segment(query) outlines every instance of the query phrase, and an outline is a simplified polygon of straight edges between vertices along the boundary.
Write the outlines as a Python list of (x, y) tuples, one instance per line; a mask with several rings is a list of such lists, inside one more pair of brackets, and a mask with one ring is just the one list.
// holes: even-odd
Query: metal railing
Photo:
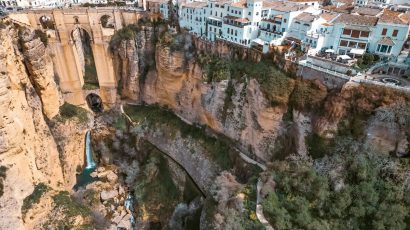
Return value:
[(298, 62), (299, 65), (307, 67), (338, 77), (348, 81), (350, 81), (362, 84), (368, 84), (373, 85), (390, 88), (403, 92), (408, 93), (410, 93), (410, 87), (404, 87), (395, 85), (372, 80), (365, 79), (356, 77), (351, 77), (347, 75), (318, 66), (306, 62), (306, 60), (303, 60)]
[(329, 74), (343, 79), (348, 81), (352, 78), (351, 77), (345, 74), (332, 70), (328, 69), (318, 66), (314, 65), (310, 63), (306, 62), (306, 60), (301, 60), (303, 61), (299, 61), (298, 64), (303, 66), (311, 68), (319, 71), (324, 72)]

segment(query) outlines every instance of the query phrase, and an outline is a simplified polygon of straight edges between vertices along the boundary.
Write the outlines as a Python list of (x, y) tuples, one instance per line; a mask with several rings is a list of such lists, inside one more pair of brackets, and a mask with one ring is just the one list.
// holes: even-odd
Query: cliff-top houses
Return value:
[[(334, 5), (323, 7), (318, 0), (219, 0), (198, 1), (188, 0), (173, 3), (178, 5), (179, 25), (190, 33), (209, 41), (222, 40), (246, 47), (257, 47), (264, 52), (268, 52), (271, 47), (286, 44), (298, 44), (303, 50), (315, 53), (325, 50), (331, 51), (338, 55), (344, 55), (359, 56), (365, 53), (372, 53), (390, 60), (396, 59), (407, 45), (409, 33), (410, 12), (403, 10), (397, 12), (391, 2), (403, 4), (400, 0), (393, 0), (382, 4), (375, 0), (331, 0)], [(168, 8), (164, 7), (163, 14), (167, 14)], [(168, 4), (164, 1), (164, 5)]]

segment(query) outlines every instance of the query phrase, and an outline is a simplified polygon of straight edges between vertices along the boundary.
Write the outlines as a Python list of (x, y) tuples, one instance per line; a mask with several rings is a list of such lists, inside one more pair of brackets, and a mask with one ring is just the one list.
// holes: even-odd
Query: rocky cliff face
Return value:
[[(8, 168), (6, 178), (4, 182), (4, 194), (0, 199), (2, 206), (0, 210), (0, 226), (6, 226), (13, 229), (21, 229), (23, 224), (20, 209), (23, 199), (32, 192), (34, 183), (45, 182), (51, 186), (57, 188), (59, 183), (63, 183), (63, 179), (58, 150), (45, 119), (41, 108), (44, 102), (50, 102), (51, 108), (46, 105), (44, 110), (51, 117), (55, 112), (53, 107), (57, 105), (58, 112), (58, 93), (42, 93), (41, 96), (56, 96), (44, 99), (38, 95), (32, 83), (37, 86), (43, 86), (40, 91), (47, 91), (51, 85), (46, 83), (54, 79), (45, 79), (48, 75), (43, 75), (41, 70), (35, 71), (36, 66), (33, 59), (31, 68), (34, 74), (27, 74), (23, 60), (23, 56), (19, 51), (16, 43), (18, 39), (14, 30), (2, 29), (0, 33), (0, 93), (0, 110), (2, 115), (0, 119), (0, 164)], [(37, 42), (32, 42), (29, 46), (35, 50)], [(31, 55), (41, 58), (41, 54), (33, 54)], [(49, 100), (57, 100), (56, 103)]]
[(131, 40), (124, 40), (119, 43), (118, 47), (115, 47), (114, 52), (114, 62), (115, 70), (120, 79), (118, 83), (120, 91), (119, 94), (124, 98), (139, 102), (141, 99), (141, 90), (140, 86), (141, 78), (145, 77), (146, 73), (154, 61), (154, 58), (148, 58), (153, 56), (155, 51), (153, 48), (154, 31), (152, 27), (145, 27), (136, 33), (135, 38)]
[(166, 46), (158, 45), (156, 49), (156, 70), (149, 71), (146, 76), (143, 92), (141, 96), (146, 103), (153, 104), (157, 103), (164, 106), (171, 108), (179, 115), (190, 122), (207, 125), (216, 131), (221, 133), (237, 141), (242, 149), (253, 152), (256, 156), (264, 160), (270, 159), (269, 150), (271, 147), (269, 143), (275, 138), (283, 113), (287, 111), (282, 107), (272, 107), (264, 96), (257, 81), (251, 80), (245, 83), (233, 81), (230, 83), (226, 81), (207, 83), (204, 79), (204, 71), (196, 62), (192, 55), (183, 51), (171, 50), (171, 48)]
[[(266, 162), (272, 159), (275, 151), (274, 147), (276, 138), (289, 128), (283, 122), (283, 117), (288, 111), (290, 96), (286, 100), (285, 106), (273, 105), (257, 80), (250, 78), (246, 81), (226, 80), (207, 82), (206, 72), (199, 63), (197, 54), (199, 50), (209, 53), (219, 54), (219, 56), (240, 59), (246, 57), (257, 61), (261, 58), (251, 53), (240, 52), (222, 43), (209, 44), (200, 40), (194, 39), (188, 35), (177, 35), (170, 44), (162, 41), (156, 44), (155, 55), (155, 68), (151, 68), (144, 72), (139, 71), (139, 77), (145, 79), (138, 84), (139, 96), (135, 95), (137, 91), (133, 91), (133, 98), (139, 98), (138, 102), (144, 102), (150, 104), (158, 104), (172, 109), (175, 113), (188, 122), (206, 125), (214, 130), (227, 136), (236, 141), (242, 150)], [(302, 105), (294, 109), (293, 125), (295, 132), (291, 134), (294, 138), (297, 151), (306, 156), (305, 136), (313, 132), (325, 138), (331, 138), (340, 128), (341, 122), (347, 119), (349, 114), (345, 110), (353, 110), (364, 103), (369, 103), (370, 97), (360, 105), (361, 99), (351, 95), (360, 90), (357, 85), (352, 86), (348, 84), (338, 93), (328, 93), (325, 86), (318, 82), (314, 82), (299, 91), (295, 100), (301, 100)], [(132, 42), (124, 41), (121, 49), (123, 54), (119, 57), (124, 64), (122, 82), (135, 82), (134, 77), (130, 63), (138, 56), (138, 63), (147, 62), (154, 57), (149, 55), (140, 55), (146, 47), (142, 46), (135, 49)], [(136, 41), (142, 40), (146, 46), (153, 40), (145, 40), (140, 37)], [(310, 91), (311, 88), (317, 88), (318, 95)], [(401, 142), (405, 143), (405, 135), (401, 134)], [(149, 53), (154, 54), (149, 45)], [(376, 132), (372, 127), (368, 132)], [(307, 96), (303, 93), (313, 94)], [(304, 108), (305, 104), (309, 105)]]
[[(54, 80), (53, 65), (50, 57), (44, 44), (29, 31), (24, 31), (19, 37), (18, 32), (10, 26), (0, 30), (0, 111), (1, 115), (0, 120), (0, 165), (7, 168), (4, 184), (4, 193), (0, 198), (1, 205), (0, 210), (0, 228), (23, 229), (24, 224), (21, 215), (21, 210), (23, 199), (32, 193), (35, 184), (44, 183), (56, 190), (64, 189), (66, 185), (70, 188), (75, 181), (75, 166), (82, 164), (84, 155), (82, 148), (83, 144), (83, 135), (80, 140), (73, 135), (69, 136), (60, 135), (57, 131), (59, 126), (63, 130), (76, 130), (78, 124), (68, 123), (63, 123), (55, 121), (56, 125), (51, 129), (48, 122), (56, 119), (62, 100), (57, 86)], [(77, 155), (79, 159), (74, 166), (63, 169), (60, 158), (70, 162)], [(69, 156), (64, 155), (64, 149), (59, 146), (59, 142), (64, 142), (70, 152)], [(65, 179), (64, 175), (68, 175)]]
[(62, 98), (54, 79), (54, 71), (53, 64), (51, 58), (47, 52), (45, 45), (39, 38), (35, 38), (33, 33), (28, 32), (22, 39), (23, 40), (22, 44), (24, 52), (23, 52), (25, 63), (27, 67), (28, 73), (34, 87), (42, 102), (42, 106), (44, 114), (50, 119), (59, 113), (59, 108), (62, 103)]

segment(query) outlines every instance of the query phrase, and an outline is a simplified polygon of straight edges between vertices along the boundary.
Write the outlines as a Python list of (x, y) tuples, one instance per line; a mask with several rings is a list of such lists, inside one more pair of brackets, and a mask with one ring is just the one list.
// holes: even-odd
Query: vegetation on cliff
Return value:
[(155, 105), (148, 106), (128, 106), (124, 107), (125, 111), (131, 117), (134, 122), (147, 125), (150, 129), (154, 130), (157, 128), (162, 127), (166, 130), (171, 130), (167, 133), (173, 138), (175, 137), (175, 133), (179, 132), (182, 138), (189, 137), (197, 141), (201, 144), (213, 160), (222, 168), (228, 169), (232, 168), (233, 162), (231, 158), (232, 154), (235, 150), (224, 141), (223, 138), (217, 138), (207, 135), (204, 128), (188, 124), (183, 121), (170, 110), (163, 109)]
[(204, 54), (198, 54), (198, 61), (204, 71), (207, 82), (218, 82), (222, 80), (230, 80), (234, 79), (239, 82), (245, 82), (251, 79), (256, 79), (260, 86), (262, 91), (265, 95), (272, 105), (286, 105), (288, 101), (289, 96), (292, 92), (294, 85), (294, 80), (288, 77), (285, 73), (280, 70), (270, 61), (266, 60), (256, 63), (244, 60), (230, 60)]
[(23, 200), (22, 212), (23, 216), (27, 213), (27, 211), (31, 209), (33, 205), (39, 203), (40, 201), (40, 200), (45, 193), (51, 189), (44, 183), (39, 183), (34, 186), (34, 189), (32, 193)]
[(275, 192), (270, 193), (263, 204), (265, 214), (277, 229), (368, 229), (406, 229), (409, 225), (410, 209), (409, 211), (410, 199), (405, 194), (410, 193), (410, 188), (406, 172), (410, 164), (409, 159), (397, 159), (371, 149), (366, 146), (351, 139), (338, 140), (336, 147), (332, 148), (333, 156), (328, 156), (312, 161), (278, 161), (273, 164), (272, 173), (276, 182)]
[[(43, 229), (74, 229), (74, 225), (76, 229), (92, 229), (91, 222), (91, 210), (78, 202), (66, 191), (61, 191), (56, 194), (52, 196), (53, 203), (53, 209), (52, 214), (48, 216), (48, 220), (42, 225)], [(78, 222), (79, 218), (81, 220)]]
[(80, 107), (73, 105), (69, 103), (65, 102), (60, 108), (59, 115), (58, 115), (54, 118), (55, 120), (60, 122), (64, 122), (67, 120), (73, 119), (77, 119), (80, 123), (84, 123), (88, 122), (88, 111)]
[(6, 177), (6, 175), (7, 167), (3, 166), (0, 166), (0, 198), (3, 195), (4, 191), (4, 187), (3, 182)]
[[(399, 157), (403, 150), (399, 150), (399, 139), (397, 139), (390, 150), (382, 149), (375, 145), (369, 140), (373, 134), (370, 130), (379, 129), (383, 132), (409, 139), (410, 118), (409, 95), (390, 89), (364, 85), (345, 89), (338, 93), (331, 93), (325, 97), (325, 91), (308, 83), (303, 86), (297, 85), (291, 97), (291, 103), (295, 109), (319, 116), (315, 121), (317, 126), (322, 122), (333, 122), (336, 129), (329, 138), (315, 129), (305, 137), (308, 156), (297, 156), (296, 152), (289, 151), (275, 161), (271, 169), (276, 184), (275, 191), (270, 193), (263, 203), (264, 212), (276, 229), (408, 229), (410, 225), (409, 197), (405, 194), (410, 193), (409, 159)], [(316, 99), (303, 94), (316, 95)], [(388, 142), (389, 137), (385, 137), (382, 141)], [(408, 155), (408, 142), (406, 151)]]

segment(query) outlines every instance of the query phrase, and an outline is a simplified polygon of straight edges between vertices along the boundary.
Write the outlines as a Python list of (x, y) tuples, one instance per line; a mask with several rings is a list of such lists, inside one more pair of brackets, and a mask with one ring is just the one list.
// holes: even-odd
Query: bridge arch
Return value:
[(103, 105), (101, 97), (95, 93), (89, 93), (86, 97), (86, 101), (88, 106), (93, 112), (98, 113), (103, 111)]
[(43, 29), (48, 29), (55, 30), (54, 19), (49, 15), (42, 15), (41, 17), (40, 15), (39, 21), (42, 28)]
[(71, 32), (70, 34), (74, 52), (74, 56), (77, 68), (78, 74), (80, 78), (82, 89), (87, 90), (93, 90), (99, 88), (99, 83), (98, 78), (97, 71), (94, 58), (95, 57), (94, 52), (92, 35), (84, 28), (80, 26), (76, 26)]
[(99, 22), (103, 28), (115, 29), (113, 28), (115, 28), (115, 24), (113, 15), (105, 14), (104, 14), (100, 17)]

